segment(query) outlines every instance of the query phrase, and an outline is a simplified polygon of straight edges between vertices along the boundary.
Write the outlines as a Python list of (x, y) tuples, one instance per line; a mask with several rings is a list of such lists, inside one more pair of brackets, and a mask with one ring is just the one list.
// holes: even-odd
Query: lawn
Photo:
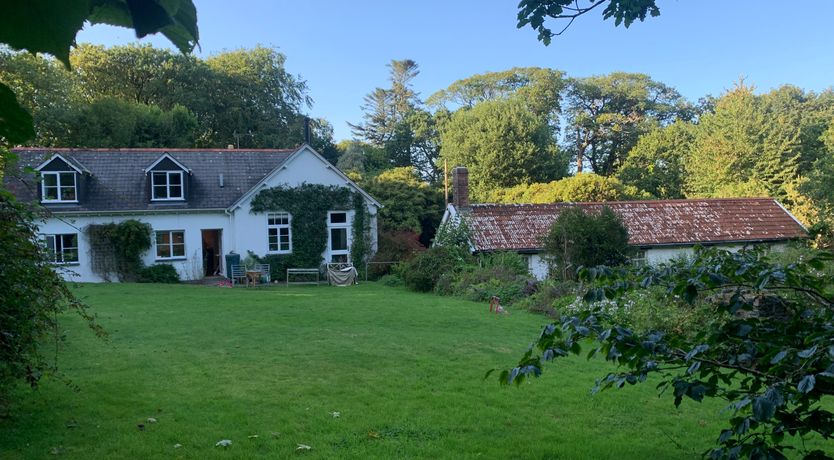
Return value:
[[(594, 378), (605, 373), (607, 364), (577, 358), (555, 363), (543, 377), (517, 388), (482, 379), (487, 369), (511, 367), (546, 322), (544, 317), (517, 311), (507, 316), (489, 315), (485, 305), (370, 284), (347, 288), (313, 287), (254, 289), (183, 285), (81, 285), (74, 290), (91, 305), (110, 335), (107, 341), (98, 339), (73, 315), (61, 319), (68, 339), (59, 356), (59, 365), (72, 386), (52, 379), (35, 392), (21, 387), (11, 418), (0, 420), (0, 458), (190, 458), (538, 458), (696, 458), (711, 445), (722, 423), (716, 419), (720, 404), (687, 402), (677, 411), (668, 396), (658, 397), (652, 384), (590, 395)], [(233, 441), (229, 448), (214, 447), (222, 438)], [(311, 450), (297, 450), (299, 443), (311, 446)]]

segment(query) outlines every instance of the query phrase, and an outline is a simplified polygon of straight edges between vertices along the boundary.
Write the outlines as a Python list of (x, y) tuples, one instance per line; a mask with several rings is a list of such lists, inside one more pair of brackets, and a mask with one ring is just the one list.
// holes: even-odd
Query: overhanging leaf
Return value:
[(0, 16), (0, 42), (5, 43), (18, 50), (26, 50), (34, 53), (39, 52), (49, 53), (69, 67), (70, 48), (90, 11), (90, 0), (11, 0), (4, 2)]

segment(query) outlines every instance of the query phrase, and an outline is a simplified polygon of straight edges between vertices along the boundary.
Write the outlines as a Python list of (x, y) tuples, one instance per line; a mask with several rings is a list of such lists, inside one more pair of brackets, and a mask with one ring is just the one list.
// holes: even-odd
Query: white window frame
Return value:
[[(41, 171), (41, 202), (46, 203), (78, 203), (77, 171)], [(63, 199), (63, 189), (71, 186), (62, 184), (61, 176), (65, 174), (71, 174), (73, 179), (72, 187), (73, 189), (75, 198), (70, 200)], [(56, 199), (51, 199), (47, 198), (47, 188), (57, 188)], [(46, 176), (55, 176), (56, 186), (46, 186)]]
[[(185, 230), (181, 229), (176, 229), (172, 230), (154, 230), (154, 253), (156, 261), (185, 260), (187, 259), (187, 255), (185, 235)], [(167, 245), (170, 256), (166, 257), (159, 255), (159, 251), (160, 245), (158, 241), (159, 235), (168, 233), (168, 241)], [(178, 244), (175, 245), (173, 235), (176, 233), (182, 233), (182, 239), (183, 243), (181, 245), (183, 249), (183, 255), (174, 255), (174, 246), (181, 246)]]
[[(353, 217), (353, 211), (329, 211), (327, 215), (327, 246), (328, 262), (333, 262), (333, 257), (344, 255), (349, 263), (350, 261), (350, 254), (352, 247), (352, 234), (351, 230)], [(333, 229), (345, 229), (346, 233), (346, 238), (347, 248), (343, 250), (333, 250), (332, 246), (333, 242), (331, 237)], [(343, 223), (332, 223), (331, 216), (334, 214), (346, 214), (346, 221)]]
[(648, 265), (648, 260), (647, 256), (648, 252), (646, 249), (637, 249), (634, 256), (630, 260), (630, 264), (635, 267), (642, 267)]
[[(44, 246), (49, 252), (50, 261), (54, 264), (61, 265), (79, 264), (79, 241), (77, 233), (66, 233), (64, 234), (45, 234), (41, 235)], [(74, 238), (75, 242), (75, 246), (65, 246), (62, 238), (66, 236), (70, 236)], [(65, 260), (65, 256), (68, 250), (74, 250), (75, 260)]]
[[(287, 212), (274, 212), (266, 214), (267, 222), (267, 253), (272, 254), (288, 254), (292, 253), (292, 230), (291, 226), (292, 222), (292, 215)], [(281, 249), (281, 231), (286, 229), (288, 241), (288, 249)], [(273, 250), (272, 245), (270, 231), (275, 230), (278, 245), (278, 249)], [(285, 223), (269, 223), (273, 219), (283, 218), (287, 218)]]
[[(185, 201), (185, 194), (184, 171), (156, 170), (148, 171), (151, 176), (151, 201)], [(171, 197), (171, 184), (170, 177), (174, 175), (179, 175), (180, 179), (180, 197)], [(166, 198), (155, 198), (155, 191), (157, 186), (165, 186), (166, 194)], [(156, 184), (156, 174), (160, 174), (165, 173), (165, 184)]]

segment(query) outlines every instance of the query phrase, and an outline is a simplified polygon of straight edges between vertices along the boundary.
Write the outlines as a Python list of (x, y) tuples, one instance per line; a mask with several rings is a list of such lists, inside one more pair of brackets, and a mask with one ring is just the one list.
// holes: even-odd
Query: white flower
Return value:
[(308, 450), (312, 449), (312, 447), (308, 445), (299, 443), (296, 450)]
[(177, 449), (182, 447), (182, 445), (178, 443), (173, 446), (176, 450)]
[(227, 447), (231, 445), (232, 443), (232, 441), (227, 439), (225, 439), (218, 441), (215, 445), (215, 447)]
[(150, 417), (147, 419), (147, 423), (157, 423), (157, 419), (153, 418), (154, 417)]
[(333, 411), (335, 412), (331, 412), (332, 417), (335, 418), (339, 418), (341, 414), (337, 411)]

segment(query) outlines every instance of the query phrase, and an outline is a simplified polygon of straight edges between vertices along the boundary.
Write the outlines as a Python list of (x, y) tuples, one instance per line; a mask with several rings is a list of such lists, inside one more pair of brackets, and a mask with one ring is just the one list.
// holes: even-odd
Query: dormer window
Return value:
[(55, 203), (66, 202), (78, 202), (77, 195), (76, 173), (71, 171), (60, 171), (58, 172), (41, 172), (41, 180), (42, 202), (51, 202)]
[(183, 187), (183, 171), (153, 171), (151, 174), (152, 200), (156, 201), (161, 200), (184, 200)]
[(150, 187), (150, 201), (186, 201), (188, 183), (186, 174), (191, 175), (191, 170), (167, 153), (165, 153), (144, 170), (149, 177)]
[(42, 203), (79, 203), (79, 177), (91, 172), (76, 160), (70, 157), (65, 157), (55, 154), (34, 169), (40, 174), (41, 187), (40, 192)]

